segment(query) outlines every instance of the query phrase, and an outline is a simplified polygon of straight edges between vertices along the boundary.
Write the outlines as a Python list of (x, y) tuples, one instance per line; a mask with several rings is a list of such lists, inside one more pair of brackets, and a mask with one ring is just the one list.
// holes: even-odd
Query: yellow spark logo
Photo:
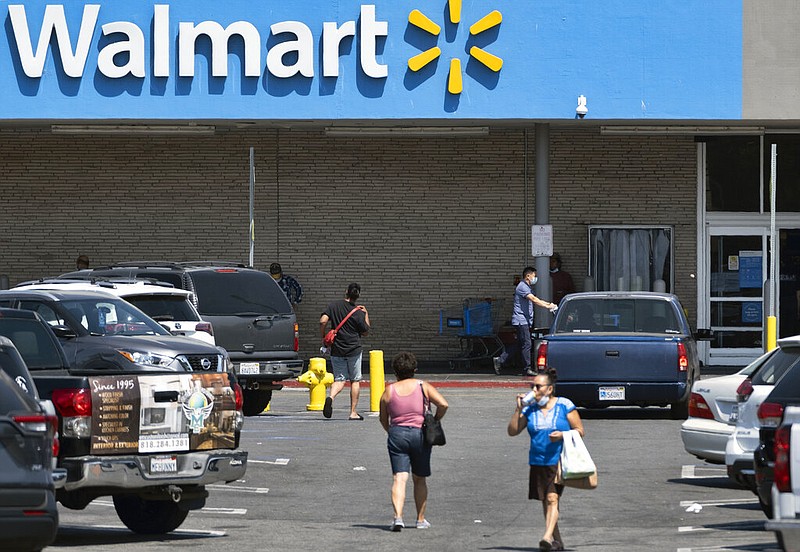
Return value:
[[(420, 11), (416, 9), (409, 14), (408, 20), (411, 25), (438, 38), (441, 32), (441, 27)], [(408, 59), (408, 66), (411, 71), (417, 72), (440, 57), (442, 52), (439, 47), (435, 46)], [(492, 71), (497, 73), (502, 69), (503, 59), (473, 45), (469, 52), (471, 57), (479, 62)], [(448, 93), (456, 95), (463, 91), (463, 83), (461, 65), (461, 59), (453, 58), (450, 62), (450, 66), (448, 78)], [(499, 11), (494, 10), (483, 17), (472, 25), (469, 29), (471, 35), (475, 36), (499, 25), (502, 21), (502, 15)], [(451, 23), (457, 25), (461, 20), (461, 10), (462, 0), (448, 0), (449, 18)]]

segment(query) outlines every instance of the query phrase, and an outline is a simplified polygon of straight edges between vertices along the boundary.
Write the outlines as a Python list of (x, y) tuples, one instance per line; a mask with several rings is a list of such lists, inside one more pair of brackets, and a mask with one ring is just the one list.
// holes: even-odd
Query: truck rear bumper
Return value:
[(767, 521), (765, 525), (766, 530), (775, 532), (781, 535), (784, 546), (783, 550), (790, 552), (800, 552), (800, 519), (779, 519)]
[[(256, 382), (264, 389), (270, 389), (269, 384), (273, 382), (296, 378), (302, 371), (304, 365), (302, 360), (268, 360), (270, 361), (244, 360), (234, 359), (234, 372), (240, 385), (246, 388), (251, 388), (253, 383)], [(280, 389), (280, 386), (278, 386), (271, 389)]]
[[(240, 478), (245, 474), (247, 462), (247, 452), (239, 450), (212, 450), (181, 453), (150, 455), (131, 455), (107, 457), (95, 456), (87, 456), (65, 459), (62, 466), (67, 469), (69, 475), (64, 490), (69, 491), (99, 487), (126, 489), (139, 489), (148, 487), (172, 484), (179, 485), (205, 485), (220, 482), (232, 481)], [(170, 456), (176, 456), (177, 471), (170, 473), (151, 472), (151, 458)]]
[[(556, 385), (556, 393), (560, 396), (568, 398), (578, 405), (598, 407), (626, 405), (661, 406), (682, 401), (688, 398), (689, 388), (686, 382), (667, 382), (663, 383), (655, 382), (634, 383), (630, 382), (580, 382), (558, 381)], [(624, 389), (624, 400), (607, 400), (601, 399), (600, 389), (620, 388)]]

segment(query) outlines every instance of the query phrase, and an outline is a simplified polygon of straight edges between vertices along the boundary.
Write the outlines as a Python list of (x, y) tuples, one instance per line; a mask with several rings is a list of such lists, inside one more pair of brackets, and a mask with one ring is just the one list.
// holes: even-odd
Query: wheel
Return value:
[(177, 503), (169, 501), (146, 500), (134, 495), (114, 495), (113, 500), (115, 509), (119, 518), (131, 531), (141, 534), (165, 534), (178, 528), (188, 516), (188, 510), (181, 509)]
[(670, 404), (670, 415), (671, 419), (678, 420), (684, 420), (688, 418), (688, 400)]
[(758, 498), (759, 505), (765, 515), (768, 519), (772, 519), (773, 511), (772, 504), (764, 501), (758, 493), (756, 493)]
[(271, 400), (272, 394), (271, 390), (266, 391), (244, 390), (243, 414), (246, 416), (255, 416), (263, 412)]

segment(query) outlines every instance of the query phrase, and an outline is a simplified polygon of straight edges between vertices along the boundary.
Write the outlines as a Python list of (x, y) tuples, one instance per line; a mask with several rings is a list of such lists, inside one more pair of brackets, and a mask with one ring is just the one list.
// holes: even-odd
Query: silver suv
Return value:
[(248, 416), (256, 415), (263, 411), (271, 399), (272, 391), (282, 389), (281, 381), (295, 377), (302, 371), (303, 362), (299, 357), (298, 325), (295, 314), (283, 291), (269, 274), (240, 264), (217, 262), (195, 262), (175, 263), (159, 262), (128, 262), (63, 274), (59, 278), (75, 279), (126, 278), (147, 278), (168, 283), (193, 292), (195, 304), (204, 321), (212, 323), (217, 344), (227, 350), (233, 363), (237, 380), (244, 390), (244, 414)]

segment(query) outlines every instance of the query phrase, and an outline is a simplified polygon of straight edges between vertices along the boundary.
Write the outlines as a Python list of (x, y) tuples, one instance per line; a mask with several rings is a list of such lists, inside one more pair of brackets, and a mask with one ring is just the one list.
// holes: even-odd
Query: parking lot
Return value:
[[(81, 512), (62, 509), (59, 536), (48, 550), (145, 551), (184, 548), (193, 550), (323, 550), (383, 551), (431, 549), (520, 551), (536, 549), (543, 527), (541, 506), (527, 499), (527, 434), (511, 438), (505, 433), (515, 394), (525, 387), (445, 387), (440, 388), (452, 405), (444, 421), (448, 445), (435, 449), (427, 516), (434, 527), (426, 531), (407, 529), (397, 534), (387, 531), (391, 516), (389, 500), (390, 473), (384, 433), (375, 414), (368, 414), (363, 422), (346, 420), (346, 394), (341, 395), (331, 420), (306, 410), (308, 391), (288, 388), (276, 394), (269, 412), (246, 420), (241, 444), (250, 453), (246, 477), (227, 486), (213, 485), (205, 509), (193, 512), (177, 532), (155, 539), (131, 534), (117, 519), (110, 499), (98, 499)], [(679, 435), (680, 421), (670, 420), (667, 409), (614, 408), (581, 413), (587, 430), (586, 442), (599, 468), (599, 486), (595, 491), (566, 490), (562, 499), (560, 525), (567, 550), (655, 550), (674, 551), (777, 550), (773, 533), (764, 531), (764, 517), (753, 494), (729, 484), (723, 467), (706, 464), (685, 453)], [(405, 511), (406, 521), (414, 519), (410, 488)], [(369, 407), (369, 392), (364, 392), (360, 403), (365, 410)]]

